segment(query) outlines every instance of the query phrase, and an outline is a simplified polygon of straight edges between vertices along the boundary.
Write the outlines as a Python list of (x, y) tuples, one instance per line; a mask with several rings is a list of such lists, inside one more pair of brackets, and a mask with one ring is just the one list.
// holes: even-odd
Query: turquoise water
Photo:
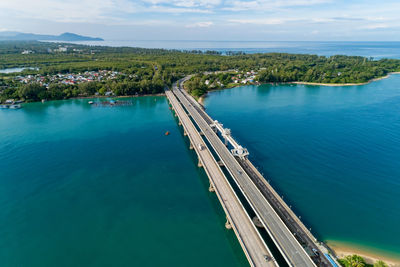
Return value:
[(333, 87), (294, 85), (274, 85), (248, 86), (210, 93), (205, 102), (208, 113), (227, 127), (232, 129), (233, 136), (249, 150), (251, 159), (258, 165), (274, 186), (294, 208), (314, 234), (323, 240), (338, 241), (359, 245), (400, 258), (400, 75), (393, 75), (389, 78), (365, 85), (348, 87)]
[[(208, 192), (208, 181), (203, 171), (197, 167), (196, 159), (182, 135), (164, 97), (143, 97), (132, 99), (134, 105), (117, 107), (93, 107), (87, 104), (88, 100), (73, 100), (26, 104), (22, 110), (4, 110), (0, 112), (0, 266), (6, 266), (246, 266), (246, 260), (233, 232), (224, 228), (225, 216), (214, 194)], [(172, 134), (168, 136), (163, 135), (167, 130)]]

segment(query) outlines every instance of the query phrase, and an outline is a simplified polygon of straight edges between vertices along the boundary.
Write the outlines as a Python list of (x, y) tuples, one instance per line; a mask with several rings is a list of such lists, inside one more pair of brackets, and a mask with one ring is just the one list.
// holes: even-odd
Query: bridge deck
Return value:
[[(170, 90), (165, 92), (172, 106), (192, 144), (212, 184), (230, 223), (246, 255), (251, 266), (278, 266), (274, 260), (266, 261), (265, 256), (272, 258), (272, 255), (249, 216), (245, 210), (236, 194), (223, 173), (219, 165), (206, 145), (203, 139), (175, 96)], [(206, 149), (199, 150), (198, 144), (202, 144)]]
[[(314, 256), (318, 266), (324, 267), (333, 266), (329, 259), (324, 256), (329, 251), (326, 247), (321, 245), (313, 235), (285, 202), (252, 163), (249, 159), (237, 159), (238, 163), (242, 166), (258, 188), (284, 222), (291, 232), (296, 234), (296, 238), (303, 246), (308, 247), (309, 251), (316, 250), (320, 253)], [(210, 126), (215, 121), (205, 112), (204, 107), (200, 104), (189, 94), (185, 90), (181, 89), (181, 91), (185, 96), (194, 106), (203, 118)]]
[(239, 188), (260, 220), (286, 261), (291, 266), (316, 266), (303, 248), (298, 242), (280, 218), (273, 208), (268, 202), (257, 187), (217, 135), (196, 108), (197, 104), (190, 102), (186, 96), (176, 87), (172, 90), (182, 104), (189, 113), (211, 145), (234, 179)]

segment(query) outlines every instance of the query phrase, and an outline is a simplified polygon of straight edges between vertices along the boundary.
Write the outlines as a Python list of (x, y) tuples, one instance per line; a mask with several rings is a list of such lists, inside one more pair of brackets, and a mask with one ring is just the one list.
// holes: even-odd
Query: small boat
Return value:
[(21, 105), (19, 104), (13, 104), (15, 105), (10, 105), (9, 108), (12, 109), (20, 109), (21, 107)]
[(94, 102), (93, 101), (89, 101), (88, 104), (92, 105)]
[(0, 109), (7, 109), (10, 107), (7, 105), (0, 105)]
[(168, 130), (165, 134), (166, 136), (170, 135), (170, 132)]

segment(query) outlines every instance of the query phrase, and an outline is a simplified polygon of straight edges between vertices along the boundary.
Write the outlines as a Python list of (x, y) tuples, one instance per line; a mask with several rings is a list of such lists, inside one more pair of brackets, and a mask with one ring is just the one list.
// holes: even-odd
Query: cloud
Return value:
[(380, 29), (384, 29), (389, 28), (389, 25), (382, 23), (378, 23), (380, 24), (370, 24), (365, 26), (359, 27), (362, 29), (373, 30)]
[(35, 1), (27, 0), (14, 0), (12, 1), (0, 1), (0, 17), (2, 13), (14, 13), (17, 19), (18, 18), (45, 19), (60, 22), (97, 22), (100, 20), (109, 20), (117, 17), (119, 13), (134, 12), (137, 10), (134, 4), (127, 0), (104, 0), (100, 1), (94, 0), (39, 0)]
[(205, 28), (210, 27), (215, 23), (211, 22), (197, 22), (197, 23), (186, 25), (186, 28)]
[(312, 6), (330, 2), (333, 0), (256, 0), (248, 1), (234, 0), (226, 4), (225, 10), (236, 11), (236, 12), (245, 11), (261, 11), (271, 9), (275, 9), (291, 7), (306, 6)]
[(285, 23), (285, 21), (284, 19), (272, 18), (270, 19), (233, 19), (227, 20), (230, 22), (240, 24), (250, 24), (267, 25), (276, 25)]

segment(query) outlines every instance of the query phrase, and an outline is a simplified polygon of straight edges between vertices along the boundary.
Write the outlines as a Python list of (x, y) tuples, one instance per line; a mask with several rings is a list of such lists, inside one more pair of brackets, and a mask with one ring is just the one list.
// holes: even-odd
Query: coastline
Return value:
[(379, 260), (381, 260), (388, 264), (388, 266), (393, 267), (400, 267), (400, 256), (398, 257), (391, 255), (385, 254), (385, 252), (375, 251), (371, 249), (361, 247), (356, 244), (352, 244), (343, 242), (335, 241), (327, 241), (326, 244), (334, 251), (336, 255), (339, 259), (349, 255), (357, 254), (365, 259), (366, 263), (371, 264)]
[(363, 83), (324, 83), (306, 82), (297, 81), (293, 82), (289, 82), (288, 84), (296, 84), (307, 85), (326, 86), (336, 87), (343, 86), (354, 86), (365, 85), (373, 82), (376, 81), (388, 78), (390, 77), (390, 75), (396, 74), (400, 74), (400, 72), (390, 72), (385, 76), (377, 78), (375, 78)]
[[(83, 96), (68, 98), (64, 100), (73, 99), (85, 99), (102, 98), (127, 98), (136, 97), (153, 96), (163, 96), (166, 94), (164, 93), (159, 93), (155, 94), (150, 94), (136, 95), (132, 95), (114, 96)], [(51, 101), (53, 100), (48, 100)]]
[(235, 84), (234, 86), (223, 88), (214, 89), (207, 91), (204, 95), (200, 96), (197, 100), (200, 104), (204, 105), (204, 100), (209, 92), (224, 90), (240, 87), (250, 85), (257, 85), (272, 84), (270, 85), (276, 84), (280, 85), (281, 84), (291, 84), (302, 85), (323, 86), (333, 87), (350, 86), (355, 86), (366, 85), (376, 81), (382, 80), (388, 78), (392, 75), (396, 74), (400, 74), (400, 72), (390, 72), (385, 76), (377, 78), (375, 78), (363, 83), (324, 83), (308, 82), (296, 81), (290, 82), (268, 83), (262, 83), (240, 84)]

